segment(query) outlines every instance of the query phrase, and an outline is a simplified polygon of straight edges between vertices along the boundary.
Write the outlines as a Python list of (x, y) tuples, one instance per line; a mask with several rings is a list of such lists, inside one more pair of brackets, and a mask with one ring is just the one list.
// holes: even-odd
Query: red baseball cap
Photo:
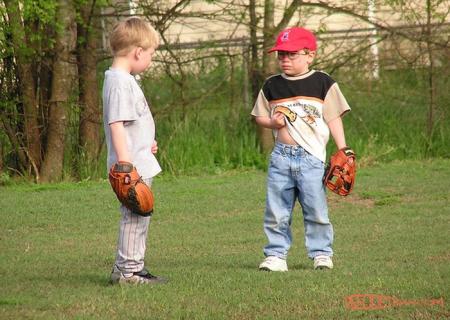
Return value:
[(293, 27), (284, 30), (280, 32), (277, 38), (275, 46), (271, 48), (268, 52), (279, 51), (298, 51), (304, 49), (308, 49), (314, 52), (317, 48), (316, 38), (313, 33), (306, 29), (298, 27)]

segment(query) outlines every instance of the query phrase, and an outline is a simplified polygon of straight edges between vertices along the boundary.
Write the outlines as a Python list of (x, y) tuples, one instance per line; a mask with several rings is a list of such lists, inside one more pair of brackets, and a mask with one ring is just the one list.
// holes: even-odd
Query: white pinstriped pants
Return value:
[[(146, 248), (146, 242), (151, 216), (144, 217), (133, 212), (124, 206), (122, 204), (120, 208), (121, 218), (119, 228), (119, 232), (117, 250), (115, 264), (124, 274), (142, 271), (144, 267), (144, 259)], [(152, 182), (152, 178), (144, 180), (146, 184), (150, 186)]]

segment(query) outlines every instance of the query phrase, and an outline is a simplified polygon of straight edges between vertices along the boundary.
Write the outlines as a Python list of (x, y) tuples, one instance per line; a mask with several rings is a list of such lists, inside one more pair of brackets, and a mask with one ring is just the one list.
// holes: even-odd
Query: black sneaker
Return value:
[(152, 275), (148, 270), (144, 268), (144, 269), (138, 272), (134, 272), (131, 276), (125, 276), (115, 265), (111, 274), (111, 283), (116, 284), (162, 284), (168, 281), (166, 278), (161, 277)]

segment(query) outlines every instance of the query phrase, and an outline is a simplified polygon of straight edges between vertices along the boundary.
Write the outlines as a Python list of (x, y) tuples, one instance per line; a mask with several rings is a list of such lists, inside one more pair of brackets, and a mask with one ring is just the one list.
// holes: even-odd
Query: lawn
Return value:
[[(125, 287), (109, 285), (108, 280), (114, 257), (119, 217), (118, 204), (106, 180), (102, 182), (65, 183), (50, 185), (14, 185), (0, 188), (0, 269), (2, 281), (0, 295), (0, 319), (445, 319), (450, 318), (450, 309), (448, 305), (450, 282), (450, 160), (396, 162), (359, 169), (354, 194), (344, 199), (329, 193), (330, 216), (335, 230), (335, 268), (330, 271), (314, 271), (304, 249), (303, 228), (299, 206), (296, 206), (293, 227), (295, 240), (288, 259), (289, 272), (281, 274), (257, 271), (257, 266), (263, 258), (262, 251), (265, 241), (262, 225), (265, 196), (265, 173), (258, 171), (229, 171), (206, 176), (160, 177), (155, 179), (154, 186), (157, 202), (149, 234), (146, 264), (152, 272), (169, 278), (169, 284), (158, 286)], [(350, 310), (346, 303), (346, 297), (354, 294), (380, 294), (421, 303), (388, 307), (382, 310)], [(438, 305), (427, 304), (432, 299), (442, 299)]]

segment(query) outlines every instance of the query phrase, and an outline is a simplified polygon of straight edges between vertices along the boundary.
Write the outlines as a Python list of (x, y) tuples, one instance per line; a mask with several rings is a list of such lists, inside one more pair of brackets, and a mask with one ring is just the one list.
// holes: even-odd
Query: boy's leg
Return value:
[(333, 240), (333, 228), (328, 217), (328, 211), (326, 195), (322, 180), (324, 173), (324, 163), (317, 158), (311, 155), (305, 151), (304, 155), (301, 159), (300, 168), (300, 173), (298, 183), (299, 190), (298, 199), (301, 204), (304, 218), (305, 238), (305, 243), (308, 253), (308, 257), (313, 259), (317, 256), (327, 256), (331, 257), (333, 254), (332, 246)]
[(265, 256), (275, 256), (283, 259), (287, 259), (287, 254), (292, 242), (291, 226), (292, 218), (292, 212), (295, 202), (296, 195), (295, 182), (291, 174), (290, 165), (291, 160), (290, 155), (285, 153), (282, 145), (276, 144), (271, 156), (268, 173), (266, 207), (265, 211), (264, 226), (265, 233), (268, 239), (268, 243), (264, 249)]
[[(151, 216), (145, 217), (134, 213), (122, 205), (120, 209), (122, 216), (120, 222), (118, 242), (117, 252), (115, 265), (125, 274), (142, 271), (144, 267), (144, 260), (146, 248), (146, 242), (150, 220)], [(145, 183), (151, 186), (152, 179), (146, 179)]]
[(141, 271), (144, 267), (144, 259), (146, 247), (146, 241), (150, 219), (150, 217), (144, 217), (132, 212), (124, 206), (121, 206), (122, 217), (120, 221), (118, 244), (115, 265), (125, 274)]

